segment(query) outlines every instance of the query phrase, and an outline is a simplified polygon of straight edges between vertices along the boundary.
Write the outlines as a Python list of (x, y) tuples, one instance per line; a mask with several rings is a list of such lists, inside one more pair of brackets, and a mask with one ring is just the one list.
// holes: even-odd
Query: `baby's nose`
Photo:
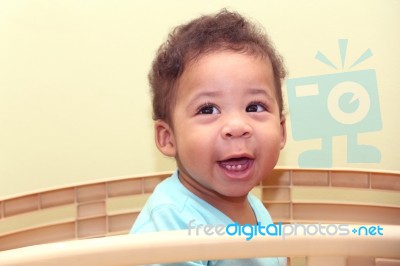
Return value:
[(242, 116), (234, 115), (236, 116), (229, 117), (226, 122), (222, 129), (222, 137), (225, 138), (233, 138), (246, 137), (250, 137), (252, 134), (252, 128), (245, 118), (241, 117)]

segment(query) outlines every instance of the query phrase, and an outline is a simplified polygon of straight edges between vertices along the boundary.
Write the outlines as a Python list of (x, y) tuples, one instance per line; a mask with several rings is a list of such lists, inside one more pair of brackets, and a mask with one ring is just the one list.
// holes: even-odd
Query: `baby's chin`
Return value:
[(228, 190), (225, 189), (221, 191), (217, 191), (222, 197), (227, 198), (235, 199), (246, 198), (249, 193), (253, 188), (253, 186), (246, 188), (242, 186), (241, 187), (236, 189), (232, 188)]

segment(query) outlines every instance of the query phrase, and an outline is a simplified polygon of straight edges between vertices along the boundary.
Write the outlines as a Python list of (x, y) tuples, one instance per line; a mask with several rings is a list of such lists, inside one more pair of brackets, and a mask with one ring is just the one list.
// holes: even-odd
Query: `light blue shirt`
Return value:
[[(160, 183), (149, 198), (135, 222), (130, 232), (132, 234), (140, 233), (188, 229), (189, 224), (194, 225), (226, 225), (234, 223), (228, 216), (191, 192), (187, 188), (183, 186), (178, 177), (177, 170), (173, 175)], [(256, 258), (252, 259), (221, 260), (215, 261), (198, 261), (186, 262), (172, 265), (249, 265), (282, 266), (286, 266), (286, 258)], [(258, 221), (265, 225), (273, 222), (267, 210), (259, 199), (249, 193), (248, 200), (255, 214)]]

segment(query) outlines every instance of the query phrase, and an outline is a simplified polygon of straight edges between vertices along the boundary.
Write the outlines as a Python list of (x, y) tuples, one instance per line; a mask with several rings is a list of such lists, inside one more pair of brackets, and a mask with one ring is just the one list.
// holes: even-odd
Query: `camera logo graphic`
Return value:
[[(342, 72), (332, 74), (295, 78), (289, 79), (286, 84), (291, 121), (293, 138), (298, 141), (314, 139), (321, 139), (321, 150), (307, 150), (300, 154), (298, 161), (300, 167), (332, 167), (332, 141), (334, 136), (347, 136), (347, 163), (378, 163), (382, 160), (380, 150), (373, 146), (358, 144), (358, 134), (368, 132), (378, 131), (382, 129), (376, 74), (374, 69)], [(339, 39), (339, 46), (343, 68), (344, 68), (347, 48), (347, 39)], [(348, 68), (350, 69), (372, 56), (372, 51), (368, 49)], [(338, 69), (323, 53), (317, 52), (316, 59), (331, 67)]]

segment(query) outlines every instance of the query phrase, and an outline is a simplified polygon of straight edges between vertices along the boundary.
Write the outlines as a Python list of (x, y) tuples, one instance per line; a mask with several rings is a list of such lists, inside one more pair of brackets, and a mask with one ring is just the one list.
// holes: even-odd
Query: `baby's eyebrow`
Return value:
[(252, 95), (261, 95), (267, 98), (269, 99), (267, 100), (273, 101), (274, 99), (274, 97), (270, 95), (268, 91), (264, 89), (255, 88), (251, 88), (250, 90), (249, 88), (249, 94)]
[[(209, 91), (202, 91), (196, 94), (191, 98), (190, 103), (192, 103), (200, 99), (205, 98), (223, 97), (223, 92), (218, 90), (211, 90)], [(270, 101), (274, 101), (274, 98), (267, 90), (259, 88), (249, 88), (247, 94), (250, 95), (260, 95), (267, 98), (269, 102)]]
[(217, 96), (222, 95), (222, 92), (220, 91), (203, 91), (199, 93), (194, 96), (194, 98), (209, 97), (213, 97)]
[(204, 98), (208, 99), (211, 98), (212, 98), (223, 95), (221, 91), (203, 91), (196, 94), (190, 99), (190, 103), (196, 102), (198, 100)]

